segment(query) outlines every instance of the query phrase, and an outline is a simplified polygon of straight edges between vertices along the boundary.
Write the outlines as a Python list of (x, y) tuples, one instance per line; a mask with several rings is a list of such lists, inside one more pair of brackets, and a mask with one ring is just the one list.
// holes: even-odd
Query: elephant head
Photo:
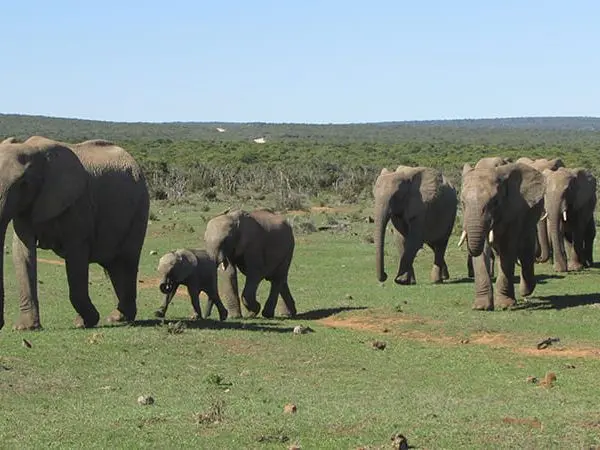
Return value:
[(177, 250), (169, 252), (162, 256), (159, 261), (157, 270), (161, 277), (159, 286), (160, 290), (163, 294), (169, 294), (175, 289), (177, 285), (183, 283), (195, 270), (198, 262), (196, 257), (191, 251), (184, 249), (177, 249)]
[(211, 219), (208, 223), (204, 236), (206, 246), (206, 250), (211, 258), (224, 270), (230, 265), (234, 264), (234, 259), (235, 255), (241, 253), (244, 238), (243, 234), (240, 230), (240, 223), (247, 214), (244, 210), (228, 210)]
[(390, 218), (403, 226), (408, 226), (412, 219), (422, 216), (427, 205), (438, 193), (438, 188), (443, 182), (442, 174), (431, 168), (400, 166), (393, 172), (384, 167), (374, 184), (373, 193), (375, 200), (375, 208), (374, 213), (375, 219), (376, 267), (377, 277), (380, 282), (384, 282), (387, 278), (384, 268), (384, 253), (385, 231)]
[(473, 168), (467, 163), (463, 168), (461, 198), (463, 213), (463, 228), (467, 241), (469, 254), (476, 257), (482, 254), (486, 238), (499, 230), (504, 231), (516, 220), (522, 220), (528, 210), (542, 201), (544, 193), (544, 178), (540, 172), (527, 165), (520, 163), (510, 163), (493, 168)]
[[(4, 247), (5, 235), (8, 223), (14, 219), (20, 219), (18, 223), (27, 223), (34, 233), (38, 230), (44, 230), (52, 227), (51, 222), (64, 212), (86, 192), (89, 180), (88, 176), (80, 161), (72, 150), (56, 142), (40, 137), (31, 137), (24, 143), (0, 143), (0, 249)], [(0, 329), (4, 322), (3, 311), (4, 303), (3, 254), (0, 258)], [(35, 243), (32, 249), (35, 253)]]
[(545, 208), (546, 206), (549, 233), (554, 251), (554, 263), (556, 271), (563, 272), (568, 270), (564, 245), (565, 229), (567, 223), (573, 233), (584, 234), (589, 221), (593, 220), (593, 214), (596, 204), (596, 179), (588, 170), (579, 168), (569, 169), (563, 167), (553, 171), (546, 169), (543, 173), (546, 179)]

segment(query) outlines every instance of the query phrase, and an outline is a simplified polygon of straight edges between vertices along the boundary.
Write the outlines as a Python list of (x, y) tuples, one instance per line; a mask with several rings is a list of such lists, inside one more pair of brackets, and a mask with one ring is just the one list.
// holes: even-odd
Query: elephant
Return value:
[(210, 316), (214, 303), (218, 308), (220, 321), (226, 320), (228, 313), (219, 297), (218, 288), (217, 264), (208, 254), (205, 250), (195, 249), (178, 249), (167, 253), (160, 258), (157, 269), (161, 277), (159, 288), (165, 296), (163, 303), (155, 312), (155, 317), (164, 318), (169, 305), (175, 294), (179, 285), (186, 285), (194, 311), (190, 319), (195, 320), (202, 318), (199, 297), (200, 292), (204, 291), (208, 297), (207, 310), (205, 318)]
[(375, 204), (374, 215), (375, 219), (376, 267), (377, 279), (383, 283), (387, 278), (384, 268), (384, 244), (386, 227), (390, 219), (397, 232), (397, 246), (400, 258), (398, 271), (394, 281), (402, 285), (416, 284), (413, 263), (417, 253), (425, 243), (434, 251), (434, 262), (430, 277), (432, 282), (439, 284), (450, 277), (445, 259), (446, 248), (455, 222), (458, 201), (456, 190), (440, 171), (426, 167), (417, 167), (399, 166), (393, 172), (384, 167), (376, 180), (373, 189)]
[(251, 211), (236, 209), (226, 211), (210, 219), (205, 230), (204, 238), (208, 254), (219, 265), (226, 275), (224, 286), (227, 309), (231, 318), (242, 318), (237, 279), (237, 270), (241, 271), (246, 277), (241, 300), (249, 316), (254, 316), (259, 313), (261, 307), (256, 298), (257, 288), (263, 279), (270, 281), (270, 291), (261, 314), (264, 318), (273, 318), (279, 295), (283, 298), (282, 316), (295, 317), (296, 313), (295, 302), (288, 285), (288, 274), (294, 252), (295, 242), (293, 231), (286, 218), (267, 209), (258, 209)]
[[(520, 261), (521, 269), (520, 294), (525, 297), (532, 293), (536, 284), (534, 269), (537, 231), (537, 223), (541, 216), (544, 204), (545, 183), (544, 176), (531, 166), (521, 163), (509, 163), (493, 168), (472, 168), (468, 163), (463, 167), (461, 197), (463, 213), (463, 229), (466, 233), (466, 240), (469, 253), (474, 257), (475, 281), (475, 298), (473, 308), (479, 310), (492, 310), (496, 307), (503, 309), (516, 304), (513, 280), (516, 261)], [(494, 291), (492, 287), (490, 272), (484, 253), (487, 236), (499, 260), (499, 268)]]
[[(537, 226), (537, 240), (536, 261), (542, 263), (547, 262), (551, 255), (551, 246), (548, 233), (547, 220), (547, 215), (545, 210)], [(554, 171), (561, 167), (565, 167), (563, 161), (559, 158), (548, 159), (544, 158), (533, 160), (527, 157), (521, 157), (515, 162), (521, 162), (529, 165), (541, 172), (548, 170)]]
[[(118, 300), (117, 308), (108, 315), (107, 321), (111, 323), (133, 321), (136, 315), (137, 277), (140, 255), (146, 232), (149, 210), (149, 196), (144, 174), (132, 156), (123, 149), (106, 140), (91, 140), (75, 144), (68, 144), (33, 135), (23, 143), (0, 143), (0, 248), (3, 248), (8, 224), (12, 219), (14, 231), (12, 247), (13, 261), (20, 293), (20, 315), (14, 327), (19, 330), (41, 328), (39, 311), (36, 248), (49, 249), (65, 260), (70, 301), (76, 312), (75, 327), (93, 327), (99, 322), (99, 313), (88, 296), (89, 263), (97, 263), (102, 266), (110, 279)], [(0, 329), (4, 324), (4, 259), (0, 255)]]
[[(482, 158), (475, 164), (475, 168), (493, 168), (513, 162), (510, 158), (496, 156), (494, 157), (486, 157)], [(484, 253), (486, 262), (489, 266), (490, 276), (493, 277), (495, 270), (495, 256), (488, 239), (485, 244), (484, 249)], [(474, 270), (472, 257), (469, 253), (467, 256), (467, 270), (469, 279), (474, 277)], [(459, 247), (462, 245), (466, 237), (466, 233), (464, 230), (459, 241)]]
[[(567, 168), (561, 167), (555, 171), (547, 170), (543, 171), (546, 181), (545, 203), (548, 216), (548, 227), (553, 249), (554, 269), (558, 272), (575, 271), (593, 265), (593, 243), (596, 232), (594, 213), (597, 201), (596, 194), (596, 178), (589, 170), (580, 168)], [(565, 241), (569, 247), (570, 259), (568, 263), (565, 247)]]

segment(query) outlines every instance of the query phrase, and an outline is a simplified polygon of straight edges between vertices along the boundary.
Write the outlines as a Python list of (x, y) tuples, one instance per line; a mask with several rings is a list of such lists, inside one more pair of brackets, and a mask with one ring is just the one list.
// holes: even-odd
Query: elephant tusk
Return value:
[(493, 229), (489, 231), (488, 240), (491, 245), (492, 244), (494, 240)]
[(461, 247), (463, 244), (467, 236), (467, 234), (466, 230), (463, 230), (463, 231), (460, 238), (458, 243), (458, 247)]
[(567, 210), (563, 211), (562, 216), (564, 221), (566, 222), (567, 220), (567, 211), (565, 211)]
[(547, 219), (548, 215), (548, 213), (546, 212), (540, 217), (539, 221), (543, 221)]
[(225, 271), (226, 270), (224, 262), (222, 262), (219, 264), (219, 268), (223, 271)]

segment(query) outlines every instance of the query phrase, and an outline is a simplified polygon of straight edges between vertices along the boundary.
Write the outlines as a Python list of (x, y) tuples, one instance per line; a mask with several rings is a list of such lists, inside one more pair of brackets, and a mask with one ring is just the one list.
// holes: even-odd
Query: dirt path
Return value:
[(410, 330), (403, 330), (401, 325), (411, 323), (436, 323), (424, 318), (413, 316), (398, 318), (391, 318), (371, 316), (367, 317), (355, 315), (344, 317), (329, 317), (319, 320), (320, 324), (330, 327), (341, 328), (379, 333), (385, 336), (393, 336), (423, 342), (427, 342), (445, 346), (474, 345), (484, 345), (493, 348), (500, 348), (509, 349), (516, 353), (525, 355), (542, 357), (547, 356), (575, 358), (600, 358), (600, 348), (581, 346), (562, 347), (558, 345), (539, 350), (535, 347), (524, 346), (522, 342), (529, 340), (525, 336), (497, 333), (473, 333), (466, 339), (441, 334), (433, 335), (422, 331)]

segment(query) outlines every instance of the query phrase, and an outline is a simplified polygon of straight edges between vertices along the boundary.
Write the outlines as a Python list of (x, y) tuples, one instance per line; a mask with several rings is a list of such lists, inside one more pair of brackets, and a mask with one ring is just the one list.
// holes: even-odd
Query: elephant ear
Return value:
[(592, 173), (589, 170), (580, 168), (571, 169), (572, 174), (575, 176), (576, 184), (576, 193), (573, 200), (574, 209), (581, 209), (588, 203), (593, 200), (595, 204), (596, 188), (596, 179)]
[(542, 201), (545, 193), (545, 179), (541, 172), (526, 164), (522, 163), (512, 163), (507, 165), (498, 167), (496, 170), (500, 183), (500, 189), (504, 189), (503, 196), (504, 196), (503, 203), (504, 214), (503, 215), (511, 219), (525, 212), (524, 209), (530, 209)]
[(179, 249), (175, 251), (177, 257), (178, 267), (176, 276), (181, 280), (188, 278), (193, 272), (197, 268), (198, 262), (196, 255), (191, 251), (187, 249)]
[(472, 166), (469, 163), (465, 163), (462, 170), (462, 174), (463, 176), (467, 173), (473, 170)]
[(40, 150), (43, 166), (42, 173), (42, 182), (32, 208), (32, 222), (37, 223), (42, 223), (58, 216), (62, 213), (86, 192), (89, 178), (87, 172), (76, 154), (70, 149), (56, 142)]
[(393, 172), (390, 171), (390, 170), (385, 167), (380, 171), (380, 175), (385, 175)]

